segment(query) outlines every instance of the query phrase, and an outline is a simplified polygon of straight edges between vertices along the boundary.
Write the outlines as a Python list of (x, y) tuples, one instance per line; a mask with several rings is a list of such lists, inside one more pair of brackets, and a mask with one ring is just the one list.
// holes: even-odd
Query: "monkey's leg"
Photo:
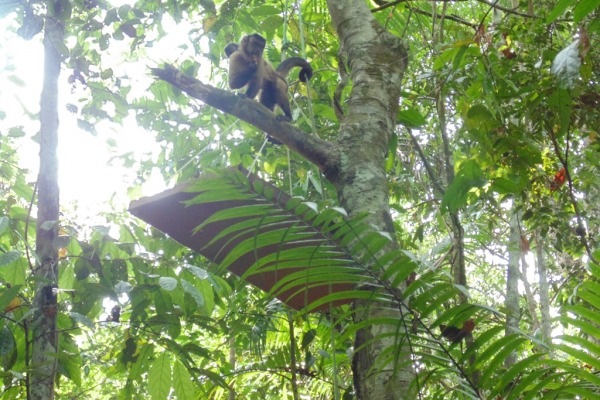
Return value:
[(258, 93), (261, 88), (261, 83), (259, 79), (253, 79), (249, 81), (248, 86), (246, 92), (246, 96), (251, 99), (254, 99)]
[(287, 95), (287, 84), (278, 81), (276, 82), (268, 82), (263, 89), (260, 100), (261, 104), (262, 104), (273, 112), (276, 104), (281, 108), (287, 121), (292, 121), (292, 116), (290, 104)]
[(260, 103), (273, 112), (277, 101), (276, 103), (276, 98), (275, 93), (276, 87), (270, 82), (266, 82), (261, 93), (260, 98)]
[[(269, 110), (274, 111), (275, 106), (277, 103), (276, 98), (276, 94), (275, 92), (277, 88), (271, 82), (267, 82), (264, 86), (260, 98), (260, 103), (264, 106), (268, 108)], [(277, 145), (282, 145), (283, 143), (267, 134), (267, 140), (271, 143)], [(281, 116), (288, 121), (287, 117)]]
[(288, 87), (287, 82), (283, 79), (275, 81), (276, 89), (274, 93), (276, 102), (282, 110), (289, 121), (293, 121), (290, 104), (288, 96)]

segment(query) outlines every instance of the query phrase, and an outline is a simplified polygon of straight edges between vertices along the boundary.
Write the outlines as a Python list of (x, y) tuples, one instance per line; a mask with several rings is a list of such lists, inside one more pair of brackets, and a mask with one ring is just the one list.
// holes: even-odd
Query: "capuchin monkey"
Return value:
[(259, 102), (273, 112), (276, 104), (280, 107), (288, 121), (293, 120), (288, 95), (288, 86), (286, 78), (290, 70), (294, 67), (300, 67), (299, 80), (304, 83), (312, 77), (312, 68), (307, 61), (299, 57), (291, 57), (281, 62), (275, 70), (270, 63), (262, 57), (266, 42), (260, 34), (251, 34), (243, 37), (239, 45), (235, 43), (228, 44), (224, 50), (230, 60), (229, 71), (229, 85), (231, 89), (239, 89), (247, 86), (246, 93), (247, 97), (253, 99), (261, 91)]

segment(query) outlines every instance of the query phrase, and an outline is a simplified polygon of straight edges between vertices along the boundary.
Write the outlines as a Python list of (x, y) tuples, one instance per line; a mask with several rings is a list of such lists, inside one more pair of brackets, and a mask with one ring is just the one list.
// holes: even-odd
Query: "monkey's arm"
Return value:
[[(247, 62), (240, 53), (236, 52), (230, 59), (229, 76), (229, 87), (232, 89), (238, 89), (243, 87), (251, 81), (256, 75), (258, 69), (258, 65)], [(253, 94), (256, 96), (256, 93)]]

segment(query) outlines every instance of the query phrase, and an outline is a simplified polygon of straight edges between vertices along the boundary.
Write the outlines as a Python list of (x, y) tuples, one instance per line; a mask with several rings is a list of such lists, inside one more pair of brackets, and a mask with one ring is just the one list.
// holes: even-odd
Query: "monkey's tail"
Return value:
[(279, 64), (276, 70), (281, 76), (286, 77), (291, 69), (295, 67), (300, 67), (301, 69), (299, 73), (299, 80), (304, 83), (312, 77), (312, 68), (308, 62), (304, 59), (299, 57), (290, 57)]

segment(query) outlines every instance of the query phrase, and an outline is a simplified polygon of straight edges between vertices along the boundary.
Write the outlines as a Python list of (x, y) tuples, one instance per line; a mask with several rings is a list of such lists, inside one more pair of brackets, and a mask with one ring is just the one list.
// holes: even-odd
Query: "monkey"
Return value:
[(288, 97), (288, 86), (286, 78), (290, 70), (294, 67), (300, 67), (299, 78), (300, 82), (307, 82), (312, 76), (312, 68), (307, 61), (299, 57), (291, 57), (281, 62), (275, 70), (270, 63), (263, 58), (263, 53), (266, 41), (260, 34), (244, 35), (239, 45), (235, 43), (229, 43), (224, 50), (230, 61), (228, 80), (230, 89), (239, 89), (247, 86), (246, 96), (251, 99), (255, 98), (259, 91), (261, 92), (259, 102), (273, 112), (276, 104), (281, 108), (287, 121), (292, 121), (292, 116), (290, 104)]

